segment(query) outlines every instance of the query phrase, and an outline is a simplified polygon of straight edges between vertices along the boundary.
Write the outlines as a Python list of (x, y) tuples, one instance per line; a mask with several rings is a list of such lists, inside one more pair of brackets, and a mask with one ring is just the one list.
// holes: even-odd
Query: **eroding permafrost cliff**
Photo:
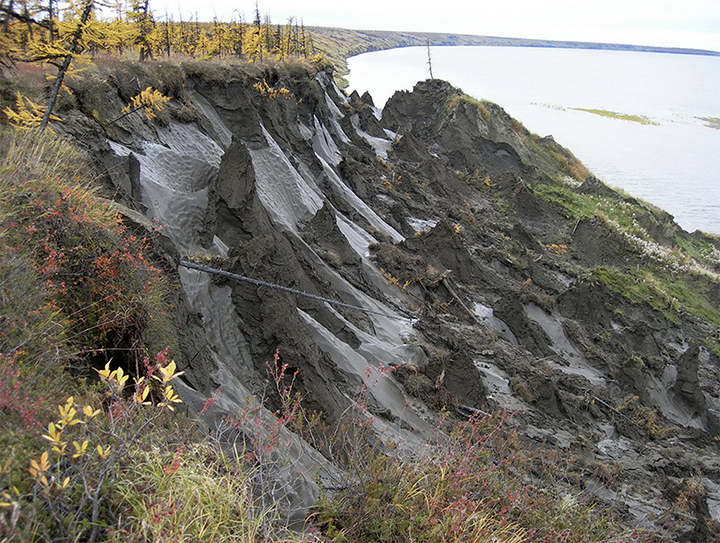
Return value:
[[(673, 489), (687, 477), (699, 476), (705, 487), (705, 519), (687, 525), (687, 533), (706, 533), (709, 517), (720, 521), (720, 482), (715, 438), (720, 432), (720, 380), (716, 313), (691, 312), (665, 284), (641, 285), (640, 268), (687, 275), (716, 304), (718, 296), (718, 240), (682, 232), (667, 215), (607, 188), (584, 171), (572, 155), (551, 139), (532, 135), (495, 105), (472, 100), (442, 81), (430, 80), (393, 96), (380, 116), (369, 96), (344, 96), (327, 72), (269, 69), (264, 76), (274, 94), (253, 85), (248, 75), (189, 76), (184, 83), (194, 109), (193, 122), (168, 121), (161, 126), (130, 115), (106, 131), (94, 150), (123, 206), (141, 211), (160, 228), (165, 241), (157, 246), (176, 267), (182, 258), (371, 310), (363, 312), (240, 281), (215, 279), (205, 272), (178, 267), (185, 298), (176, 317), (183, 343), (179, 358), (188, 376), (182, 395), (191, 408), (213, 393), (217, 403), (205, 417), (210, 427), (232, 440), (254, 432), (272, 431), (276, 401), (268, 386), (266, 364), (278, 348), (282, 361), (299, 370), (296, 385), (309, 408), (321, 411), (328, 422), (336, 421), (354, 404), (359, 388), (365, 391), (368, 409), (361, 412), (379, 436), (413, 450), (435, 431), (434, 414), (440, 407), (458, 412), (520, 410), (513, 419), (528, 446), (582, 450), (597, 463), (615, 463), (623, 476), (611, 490), (588, 474), (585, 488), (602, 500), (622, 503), (637, 524), (651, 528), (671, 503)], [(273, 476), (291, 515), (301, 515), (339, 475), (339, 467), (283, 428)], [(695, 271), (682, 271), (672, 259), (679, 247), (706, 247), (686, 258)], [(229, 434), (226, 414), (235, 415), (236, 428)]]

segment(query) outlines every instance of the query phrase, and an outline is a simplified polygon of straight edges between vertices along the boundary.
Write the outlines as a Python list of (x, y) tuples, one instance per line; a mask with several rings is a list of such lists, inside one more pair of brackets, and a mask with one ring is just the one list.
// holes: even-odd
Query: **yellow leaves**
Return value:
[(282, 87), (277, 91), (279, 96), (285, 98), (293, 98), (293, 93), (288, 89), (284, 87)]
[(110, 454), (111, 450), (109, 446), (104, 448), (100, 445), (96, 445), (96, 450), (97, 452), (99, 457), (103, 460), (107, 459)]
[(86, 454), (89, 443), (89, 440), (84, 440), (81, 444), (77, 441), (73, 441), (73, 445), (75, 448), (75, 453), (71, 456), (74, 458), (78, 458), (83, 456)]
[(28, 59), (59, 59), (64, 57), (69, 54), (67, 48), (62, 45), (61, 42), (47, 43), (31, 42), (29, 45), (29, 50)]
[(1, 467), (0, 465), (0, 475), (7, 473), (12, 462), (12, 459), (8, 459)]
[(177, 395), (172, 387), (167, 383), (185, 373), (183, 371), (179, 372), (176, 371), (177, 368), (174, 360), (164, 367), (158, 369), (160, 376), (154, 374), (153, 378), (161, 382), (163, 386), (163, 398), (159, 405), (161, 407), (165, 407), (170, 410), (174, 411), (173, 403), (181, 403), (182, 401)]
[(567, 253), (568, 251), (568, 246), (564, 244), (551, 244), (547, 245), (544, 245), (545, 248), (554, 253), (558, 255), (563, 255)]
[[(30, 462), (30, 466), (28, 469), (29, 474), (39, 482), (47, 490), (53, 484), (59, 486), (64, 489), (68, 487), (70, 483), (70, 477), (65, 477), (62, 482), (63, 483), (58, 484), (54, 477), (49, 478), (46, 474), (50, 469), (49, 456), (47, 450), (41, 454), (39, 460), (31, 459)], [(13, 504), (11, 503), (0, 502), (0, 506), (9, 506)], [(10, 496), (5, 492), (2, 497), (10, 499)], [(17, 489), (13, 486), (13, 491), (17, 494)]]
[(130, 104), (121, 110), (121, 113), (128, 114), (138, 111), (142, 111), (148, 120), (156, 118), (158, 113), (164, 109), (164, 106), (171, 98), (164, 95), (152, 87), (148, 87), (137, 95), (131, 98)]
[(59, 405), (58, 408), (60, 415), (60, 419), (57, 424), (62, 428), (68, 426), (72, 426), (77, 424), (81, 424), (84, 422), (75, 418), (77, 411), (73, 405), (74, 403), (74, 397), (70, 396), (67, 400), (65, 405)]
[[(85, 424), (90, 420), (98, 415), (101, 411), (90, 406), (83, 407), (82, 412), (87, 420), (84, 421), (76, 418), (78, 412), (75, 407), (74, 396), (69, 396), (65, 403), (58, 406), (60, 416), (58, 420), (48, 424), (48, 433), (41, 436), (52, 444), (51, 450), (62, 457), (66, 455), (67, 442), (62, 439), (64, 430), (70, 427), (80, 424)], [(74, 440), (72, 443), (74, 448), (74, 452), (71, 458), (79, 458), (86, 455), (89, 444), (89, 440), (78, 441)], [(99, 373), (105, 374), (109, 380), (111, 374), (117, 375), (106, 366), (105, 370), (100, 370)], [(123, 377), (121, 372), (120, 377)]]
[(150, 388), (144, 376), (139, 379), (135, 379), (135, 392), (133, 395), (133, 399), (137, 404), (142, 405), (151, 405), (151, 401), (146, 401), (150, 391)]
[(264, 46), (264, 28), (259, 28), (252, 26), (243, 33), (242, 42), (242, 50), (244, 55), (249, 62), (254, 62), (263, 58), (263, 53), (267, 53)]
[(58, 420), (58, 423), (51, 422), (48, 426), (48, 434), (44, 434), (42, 437), (52, 443), (52, 450), (60, 456), (64, 456), (67, 443), (61, 440), (62, 436), (63, 426)]
[[(158, 367), (158, 374), (152, 375), (152, 378), (160, 383), (162, 387), (162, 400), (159, 406), (174, 410), (173, 403), (181, 403), (182, 401), (177, 395), (169, 384), (174, 379), (184, 374), (184, 371), (177, 371), (177, 366), (175, 361), (171, 361), (167, 365)], [(121, 393), (129, 376), (120, 368), (114, 370), (110, 370), (109, 361), (102, 370), (96, 370), (104, 382), (109, 386), (109, 395), (117, 395)], [(150, 388), (148, 380), (144, 377), (134, 378), (135, 386), (135, 390), (132, 396), (133, 402), (137, 405), (147, 406), (153, 403), (149, 400)]]
[(121, 110), (121, 115), (107, 124), (112, 124), (133, 113), (138, 112), (142, 112), (148, 120), (156, 118), (158, 113), (164, 109), (164, 105), (172, 98), (164, 96), (164, 95), (163, 94), (149, 86), (131, 99), (129, 104)]
[(406, 292), (407, 288), (412, 284), (412, 280), (407, 280), (402, 284), (399, 279), (391, 274), (392, 273), (387, 272), (382, 268), (380, 268), (381, 273), (386, 279), (389, 283), (399, 288), (404, 292)]
[(85, 420), (89, 420), (101, 413), (100, 409), (95, 409), (91, 406), (88, 405), (83, 408), (83, 413), (87, 419)]
[[(35, 487), (48, 496), (54, 496), (58, 493), (77, 484), (77, 473), (84, 473), (89, 469), (102, 469), (116, 461), (114, 450), (125, 450), (126, 445), (118, 435), (122, 433), (122, 427), (117, 425), (133, 424), (136, 417), (97, 417), (103, 412), (90, 405), (80, 406), (74, 396), (69, 396), (58, 408), (56, 419), (48, 423), (46, 431), (41, 437), (48, 442), (48, 448), (38, 457), (30, 460), (27, 470)], [(176, 362), (168, 358), (158, 355), (158, 364), (148, 372), (152, 377), (134, 377), (133, 391), (122, 394), (129, 377), (122, 368), (111, 369), (109, 361), (102, 369), (96, 370), (100, 379), (109, 389), (112, 396), (111, 411), (117, 407), (128, 413), (134, 413), (153, 405), (151, 398), (154, 393), (158, 398), (155, 415), (165, 408), (172, 412), (181, 400), (171, 385), (173, 380), (185, 373), (178, 370)], [(6, 491), (0, 494), (0, 508), (13, 507), (14, 502)], [(10, 468), (11, 460), (0, 463), (0, 475), (7, 473)]]
[(261, 94), (259, 95), (273, 99), (280, 97), (288, 99), (294, 98), (293, 93), (288, 89), (284, 87), (276, 88), (271, 87), (263, 77), (262, 81), (257, 82), (252, 86)]
[[(20, 93), (17, 93), (15, 103), (15, 109), (7, 107), (2, 110), (7, 115), (9, 123), (20, 129), (31, 129), (39, 127), (45, 112), (45, 108), (35, 103), (31, 100)], [(59, 121), (62, 119), (52, 114), (49, 120), (54, 121)]]
[(166, 385), (163, 390), (163, 399), (158, 406), (165, 407), (171, 411), (175, 411), (172, 403), (181, 403), (182, 401), (176, 394), (173, 389), (170, 385)]
[(107, 362), (103, 370), (96, 370), (103, 381), (106, 381), (110, 379), (112, 374), (111, 370), (109, 368), (110, 362)]
[(165, 384), (169, 382), (173, 379), (185, 373), (184, 371), (176, 372), (176, 364), (173, 359), (167, 366), (158, 368), (160, 373), (161, 373), (162, 377), (154, 376), (153, 377), (158, 380)]
[(56, 426), (54, 422), (50, 422), (48, 426), (48, 434), (41, 436), (44, 438), (54, 443), (59, 443), (61, 434), (63, 430), (57, 426)]
[[(0, 501), (0, 508), (8, 508), (17, 506), (17, 502), (13, 500), (11, 495), (7, 492), (0, 493), (0, 499), (3, 501)], [(13, 487), (13, 490), (16, 491), (17, 489)]]
[(110, 371), (110, 360), (105, 366), (103, 370), (96, 370), (100, 376), (101, 380), (107, 384), (110, 390), (110, 394), (120, 394), (124, 388), (125, 384), (129, 377), (129, 375), (125, 374), (122, 368), (118, 368), (115, 370)]
[[(50, 469), (49, 458), (48, 452), (46, 451), (41, 454), (39, 461), (34, 460), (36, 459), (31, 459), (30, 463), (30, 467), (28, 471), (31, 476), (35, 478), (44, 477), (44, 473)], [(45, 479), (46, 483), (48, 481)]]

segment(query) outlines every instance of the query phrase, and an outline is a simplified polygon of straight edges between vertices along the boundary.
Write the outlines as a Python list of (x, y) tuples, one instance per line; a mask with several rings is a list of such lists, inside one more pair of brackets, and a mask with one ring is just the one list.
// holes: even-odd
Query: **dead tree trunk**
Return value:
[(61, 85), (73, 59), (79, 47), (83, 32), (92, 12), (94, 0), (86, 0), (80, 19), (73, 35), (73, 38), (63, 62), (58, 68), (58, 73), (52, 86), (42, 121), (39, 128), (41, 132), (45, 130), (49, 122)]

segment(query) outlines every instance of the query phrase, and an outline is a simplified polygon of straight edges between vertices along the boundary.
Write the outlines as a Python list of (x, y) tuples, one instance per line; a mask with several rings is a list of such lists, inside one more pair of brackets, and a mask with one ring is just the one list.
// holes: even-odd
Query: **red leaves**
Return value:
[(20, 370), (16, 369), (14, 357), (10, 355), (0, 354), (0, 411), (7, 412), (13, 412), (19, 416), (21, 422), (26, 429), (38, 431), (42, 425), (38, 418), (38, 414), (46, 402), (46, 398), (34, 396), (26, 386), (21, 376)]
[(70, 336), (78, 343), (94, 348), (122, 338), (132, 341), (141, 337), (154, 313), (162, 309), (164, 288), (160, 271), (144, 256), (148, 249), (146, 240), (130, 233), (120, 222), (120, 217), (114, 213), (88, 188), (78, 184), (48, 179), (30, 179), (21, 187), (17, 187), (18, 195), (11, 198), (14, 206), (12, 217), (0, 225), (10, 231), (6, 241), (22, 250), (33, 262), (33, 266), (43, 282), (43, 292), (62, 312), (61, 317), (66, 317)]
[(168, 466), (163, 467), (164, 474), (171, 475), (177, 472), (181, 465), (181, 454), (186, 451), (184, 446), (178, 446), (174, 454), (172, 463)]

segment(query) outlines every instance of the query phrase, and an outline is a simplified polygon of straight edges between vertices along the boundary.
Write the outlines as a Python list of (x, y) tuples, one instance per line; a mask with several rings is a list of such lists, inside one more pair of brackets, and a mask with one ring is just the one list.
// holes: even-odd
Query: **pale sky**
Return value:
[[(261, 15), (270, 15), (272, 23), (283, 23), (292, 15), (308, 26), (330, 26), (355, 29), (441, 32), (510, 37), (584, 41), (708, 49), (720, 52), (720, 0), (503, 0), (499, 1), (449, 0), (430, 2), (419, 0), (315, 0), (304, 2), (296, 0), (258, 0)], [(201, 20), (211, 20), (215, 16), (227, 22), (235, 12), (242, 14), (246, 20), (253, 20), (255, 0), (151, 0), (150, 4), (156, 15), (161, 17), (167, 11), (176, 17), (181, 9), (184, 20), (197, 13)]]

